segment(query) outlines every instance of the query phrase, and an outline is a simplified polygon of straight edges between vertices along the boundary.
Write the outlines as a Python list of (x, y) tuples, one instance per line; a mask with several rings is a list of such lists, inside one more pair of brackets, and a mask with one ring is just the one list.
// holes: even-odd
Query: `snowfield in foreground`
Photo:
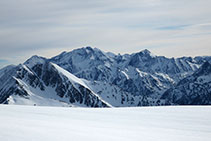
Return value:
[(200, 106), (156, 107), (128, 108), (73, 108), (51, 107), (25, 106), (0, 105), (0, 140), (3, 141), (11, 140), (15, 141), (19, 140), (24, 141), (32, 140), (37, 141), (67, 140), (72, 141), (88, 140), (93, 141), (115, 141), (141, 141), (139, 140), (148, 141), (163, 141), (167, 140), (176, 141), (188, 141), (186, 140), (195, 141), (210, 141), (211, 137), (211, 106)]

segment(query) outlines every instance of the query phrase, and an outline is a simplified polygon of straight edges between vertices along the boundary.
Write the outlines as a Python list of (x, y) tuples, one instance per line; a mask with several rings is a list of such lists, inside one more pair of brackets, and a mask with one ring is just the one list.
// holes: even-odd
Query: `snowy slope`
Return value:
[(211, 103), (211, 65), (209, 62), (205, 62), (194, 74), (187, 77), (182, 80), (174, 87), (165, 92), (162, 97), (164, 99), (170, 104), (187, 105), (210, 105)]
[(93, 107), (109, 107), (110, 105), (104, 101), (96, 94), (90, 89), (78, 78), (66, 71), (61, 68), (55, 64), (51, 63), (46, 59), (38, 56), (34, 56), (28, 60), (23, 64), (18, 65), (18, 66), (11, 70), (12, 73), (9, 72), (0, 77), (1, 82), (0, 89), (0, 97), (1, 103), (9, 104), (28, 105), (51, 106), (70, 106)]
[[(211, 57), (197, 57), (167, 58), (163, 56), (158, 56), (154, 55), (148, 50), (144, 50), (137, 53), (120, 55), (121, 54), (116, 55), (110, 52), (106, 53), (96, 48), (87, 47), (74, 50), (70, 52), (64, 52), (59, 55), (49, 59), (34, 55), (24, 63), (17, 66), (9, 66), (0, 70), (0, 103), (11, 104), (42, 105), (57, 106), (55, 105), (65, 106), (100, 107), (110, 107), (151, 106), (175, 104), (211, 104), (211, 96), (210, 91), (211, 77), (204, 75), (197, 77), (197, 83), (195, 82), (196, 76), (189, 80), (201, 67), (206, 62), (211, 62)], [(187, 80), (191, 81), (190, 86), (187, 82), (184, 88), (183, 82)], [(193, 97), (196, 97), (198, 103), (191, 101)]]
[(102, 99), (114, 107), (127, 107), (146, 106), (156, 106), (163, 105), (165, 104), (165, 100), (161, 100), (156, 98), (146, 97), (139, 95), (133, 95), (130, 93), (126, 92), (115, 85), (109, 83), (97, 81), (91, 82), (92, 81), (83, 80), (88, 86), (91, 90), (98, 94)]
[(98, 49), (89, 47), (85, 47), (74, 50), (70, 52), (64, 52), (61, 54), (50, 59), (49, 60), (75, 75), (75, 76), (91, 81), (91, 82), (95, 81), (106, 82), (108, 86), (110, 84), (114, 85), (123, 91), (132, 95), (139, 96), (143, 96), (149, 98), (159, 98), (163, 93), (174, 85), (176, 85), (179, 81), (192, 74), (205, 62), (211, 60), (211, 57), (197, 57), (167, 58), (163, 56), (158, 56), (154, 55), (148, 50), (144, 50), (137, 53), (120, 55), (121, 54), (116, 55), (112, 53), (106, 53)]
[(202, 107), (204, 106), (192, 107), (163, 107), (129, 108), (106, 108), (102, 109), (80, 108), (68, 108), (28, 106), (12, 106), (0, 105), (0, 140), (5, 141), (9, 140), (16, 141), (58, 141), (56, 140), (65, 141), (100, 141), (138, 141), (142, 140), (147, 141), (188, 141), (186, 140), (195, 141), (210, 141), (211, 135), (211, 106)]

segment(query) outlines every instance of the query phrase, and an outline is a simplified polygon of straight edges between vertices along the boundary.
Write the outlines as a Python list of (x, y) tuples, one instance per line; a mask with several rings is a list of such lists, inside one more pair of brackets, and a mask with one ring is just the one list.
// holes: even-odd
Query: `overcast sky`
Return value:
[(148, 49), (156, 55), (163, 55), (169, 57), (191, 56), (206, 55), (211, 55), (211, 0), (0, 0), (0, 67), (9, 64), (14, 64), (21, 63), (30, 57), (35, 54), (46, 57), (50, 57), (58, 54), (64, 51), (70, 51), (73, 49), (86, 46), (96, 47), (103, 50), (118, 53), (131, 53), (140, 51), (144, 49)]

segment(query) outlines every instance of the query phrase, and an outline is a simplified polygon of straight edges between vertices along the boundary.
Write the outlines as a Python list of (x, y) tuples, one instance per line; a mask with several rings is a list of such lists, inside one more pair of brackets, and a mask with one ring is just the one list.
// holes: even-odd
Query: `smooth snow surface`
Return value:
[(0, 105), (0, 140), (5, 141), (9, 140), (16, 141), (66, 141), (108, 141), (167, 141), (210, 141), (211, 137), (211, 106), (198, 106), (196, 107), (192, 106), (184, 107), (186, 106), (170, 107), (153, 107), (131, 108), (73, 108), (51, 107), (25, 106), (4, 105)]

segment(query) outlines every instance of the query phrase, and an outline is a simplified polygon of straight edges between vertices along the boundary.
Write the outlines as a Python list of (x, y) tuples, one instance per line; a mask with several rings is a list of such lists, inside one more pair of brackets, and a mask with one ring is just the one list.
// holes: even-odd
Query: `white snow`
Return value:
[(129, 77), (126, 72), (122, 71), (121, 71), (125, 76), (128, 80), (129, 78)]
[[(93, 94), (97, 97), (103, 102), (107, 104), (108, 106), (112, 107), (112, 106), (101, 98), (98, 94), (94, 93), (95, 92), (91, 90), (83, 80), (70, 73), (57, 65), (53, 63), (51, 63), (57, 70), (58, 72), (66, 76), (66, 78), (67, 76), (69, 80), (74, 84), (78, 85), (79, 84), (92, 91)], [(77, 88), (76, 85), (75, 88)]]
[(33, 74), (26, 65), (22, 64), (21, 64), (23, 68), (31, 74), (33, 75)]
[(93, 55), (89, 58), (92, 60), (96, 59), (95, 58)]
[(88, 87), (83, 81), (72, 74), (67, 71), (63, 69), (57, 65), (53, 63), (51, 63), (59, 72), (60, 73), (68, 77), (71, 82), (75, 84), (77, 83), (85, 87), (85, 88), (89, 88)]
[(175, 83), (173, 79), (168, 76), (167, 74), (163, 73), (155, 73), (156, 75), (163, 78), (164, 79), (169, 81), (170, 82)]
[(195, 64), (188, 62), (187, 62), (190, 66), (192, 69), (193, 70), (199, 69), (200, 65)]
[(210, 141), (211, 135), (211, 106), (195, 106), (161, 107), (153, 107), (131, 108), (102, 108), (104, 109), (96, 108), (73, 108), (25, 106), (0, 105), (0, 140), (3, 141), (11, 140), (16, 141), (52, 141), (56, 140), (63, 141), (85, 141), (140, 141), (188, 141)]
[(42, 106), (49, 106), (64, 107), (69, 107), (73, 106), (72, 104), (68, 104), (65, 102), (60, 101), (49, 98), (47, 98), (37, 95), (34, 94), (32, 95), (28, 98), (24, 98), (18, 95), (14, 95), (10, 96), (7, 100), (8, 100), (10, 105), (28, 105), (35, 106), (33, 105), (39, 106), (37, 105)]
[(24, 97), (17, 95), (12, 95), (6, 100), (8, 100), (8, 104), (13, 105), (29, 105), (34, 106), (32, 105), (43, 106), (50, 106), (64, 107), (76, 106), (74, 105), (69, 103), (67, 98), (62, 98), (57, 95), (55, 91), (55, 88), (49, 87), (45, 87), (45, 91), (41, 91), (38, 87), (37, 89), (32, 87), (31, 86), (26, 84), (23, 80), (13, 77), (21, 86), (28, 94), (28, 95)]
[[(121, 90), (120, 88), (114, 85), (98, 81), (91, 82), (89, 81), (84, 80), (84, 81), (89, 87), (93, 92), (98, 94), (100, 98), (104, 100), (107, 104), (108, 105), (116, 107), (122, 107), (137, 106), (139, 102), (142, 97), (135, 96), (135, 97), (132, 96), (126, 92), (122, 91)], [(122, 101), (122, 99), (123, 98), (126, 100)], [(132, 100), (133, 98), (133, 102)]]
[(29, 66), (27, 67), (32, 68), (34, 65), (39, 64), (43, 64), (45, 61), (45, 59), (36, 55), (33, 56), (24, 63), (24, 65)]
[(136, 67), (136, 71), (139, 73), (140, 77), (143, 77), (148, 75), (148, 73), (141, 71), (137, 68)]
[(105, 65), (106, 67), (111, 68), (111, 64), (107, 61), (106, 60)]

